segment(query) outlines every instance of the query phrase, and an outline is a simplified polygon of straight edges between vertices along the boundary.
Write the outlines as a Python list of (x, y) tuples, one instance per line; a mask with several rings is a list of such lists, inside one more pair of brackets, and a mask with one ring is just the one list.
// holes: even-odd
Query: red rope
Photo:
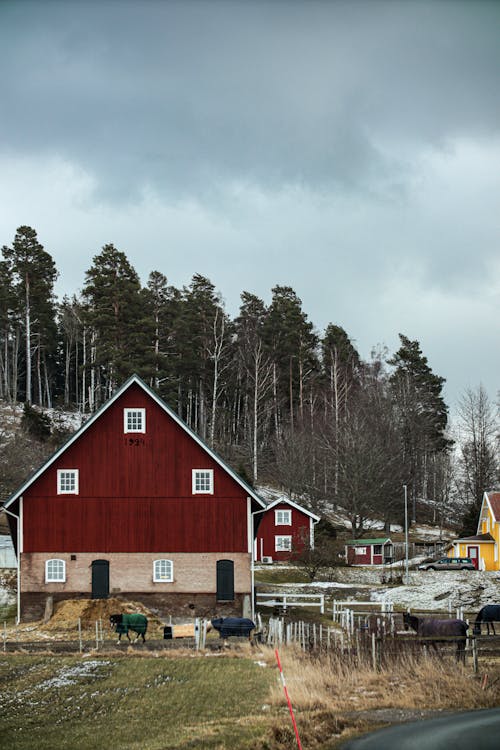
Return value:
[(288, 706), (292, 721), (298, 748), (302, 750), (302, 746), (301, 744), (295, 719), (291, 702), (288, 693), (284, 676), (279, 656), (278, 649), (276, 649), (275, 654), (279, 669), (284, 690)]

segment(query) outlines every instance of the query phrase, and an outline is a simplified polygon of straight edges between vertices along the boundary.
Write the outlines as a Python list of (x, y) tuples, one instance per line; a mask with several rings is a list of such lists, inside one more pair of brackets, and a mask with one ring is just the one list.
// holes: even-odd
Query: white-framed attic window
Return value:
[(275, 537), (275, 551), (292, 551), (292, 535), (280, 535)]
[(192, 469), (192, 494), (213, 494), (214, 490), (214, 474), (213, 469)]
[(124, 433), (146, 433), (146, 408), (124, 408)]
[(66, 581), (66, 564), (64, 560), (60, 559), (48, 559), (45, 564), (45, 582), (48, 583), (58, 582), (63, 583)]
[(275, 511), (275, 526), (282, 525), (292, 525), (292, 511), (289, 509), (279, 509)]
[(153, 566), (153, 582), (173, 582), (173, 562), (168, 559), (159, 559), (154, 561)]
[(57, 494), (79, 494), (79, 469), (59, 469), (57, 472)]

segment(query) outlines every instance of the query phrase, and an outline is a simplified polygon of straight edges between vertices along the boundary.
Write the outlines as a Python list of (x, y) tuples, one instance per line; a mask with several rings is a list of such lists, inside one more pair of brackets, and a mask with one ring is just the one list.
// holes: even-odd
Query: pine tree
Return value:
[[(55, 355), (57, 342), (57, 334), (54, 289), (57, 273), (54, 261), (39, 242), (36, 231), (28, 226), (21, 226), (17, 230), (12, 247), (3, 246), (2, 250), (12, 281), (12, 287), (14, 298), (14, 309), (18, 316), (19, 325), (24, 334), (25, 346), (25, 375), (24, 388), (25, 400), (29, 405), (34, 401), (40, 404), (45, 403), (51, 407), (52, 395), (50, 377), (51, 361)], [(36, 375), (37, 395), (33, 389), (33, 375)]]
[(291, 287), (276, 286), (272, 290), (272, 300), (266, 320), (265, 335), (273, 363), (273, 386), (275, 433), (279, 441), (282, 428), (283, 416), (287, 415), (287, 420), (293, 429), (296, 414), (304, 418), (307, 382), (318, 369), (317, 349), (318, 339), (311, 324), (302, 309), (302, 302)]
[(244, 291), (241, 295), (242, 303), (240, 307), (239, 315), (235, 322), (238, 361), (241, 365), (242, 373), (243, 417), (242, 422), (247, 425), (246, 435), (250, 450), (250, 455), (252, 470), (252, 479), (254, 486), (258, 479), (259, 455), (259, 436), (262, 440), (262, 422), (267, 409), (271, 385), (272, 365), (270, 354), (265, 345), (264, 334), (267, 312), (264, 302), (256, 296)]
[(451, 442), (446, 435), (448, 410), (442, 394), (442, 390), (445, 379), (434, 374), (428, 364), (427, 358), (423, 355), (418, 341), (412, 341), (400, 333), (401, 347), (387, 363), (395, 367), (391, 380), (395, 401), (397, 405), (404, 444), (404, 458), (407, 469), (407, 481), (413, 501), (413, 520), (415, 520), (417, 497), (429, 498), (430, 490), (430, 479), (432, 467), (432, 456), (449, 449)]
[[(101, 253), (93, 258), (93, 264), (86, 274), (86, 279), (83, 291), (83, 298), (87, 306), (86, 323), (91, 327), (90, 356), (90, 372), (92, 401), (91, 408), (95, 408), (101, 399), (109, 397), (120, 383), (133, 372), (144, 375), (145, 369), (151, 371), (152, 349), (152, 337), (140, 284), (139, 277), (123, 252), (117, 250), (112, 244), (104, 245)], [(99, 396), (101, 390), (105, 391)]]

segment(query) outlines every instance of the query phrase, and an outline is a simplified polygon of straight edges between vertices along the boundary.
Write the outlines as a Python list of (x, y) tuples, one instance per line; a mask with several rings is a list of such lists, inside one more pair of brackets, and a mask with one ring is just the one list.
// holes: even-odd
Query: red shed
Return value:
[(257, 494), (172, 411), (139, 377), (133, 376), (5, 503), (14, 539), (19, 518), (21, 617), (28, 620), (42, 616), (47, 595), (57, 600), (76, 597), (103, 598), (109, 595), (138, 600), (161, 612), (199, 614), (251, 614), (253, 589), (251, 566), (254, 515), (265, 506)]
[(314, 545), (314, 525), (321, 519), (307, 509), (288, 499), (282, 498), (271, 502), (262, 514), (262, 518), (259, 525), (255, 542), (255, 560), (262, 562), (284, 561), (292, 559), (293, 555), (303, 550), (308, 542), (312, 549)]
[(346, 560), (349, 565), (378, 565), (392, 562), (393, 554), (393, 546), (390, 538), (380, 538), (349, 540), (346, 544)]

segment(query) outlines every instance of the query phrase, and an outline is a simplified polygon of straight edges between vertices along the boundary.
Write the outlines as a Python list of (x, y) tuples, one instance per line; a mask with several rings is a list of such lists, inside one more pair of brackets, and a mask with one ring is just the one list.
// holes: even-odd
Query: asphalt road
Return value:
[(466, 712), (454, 715), (393, 726), (364, 736), (343, 745), (341, 750), (500, 750), (500, 708)]

